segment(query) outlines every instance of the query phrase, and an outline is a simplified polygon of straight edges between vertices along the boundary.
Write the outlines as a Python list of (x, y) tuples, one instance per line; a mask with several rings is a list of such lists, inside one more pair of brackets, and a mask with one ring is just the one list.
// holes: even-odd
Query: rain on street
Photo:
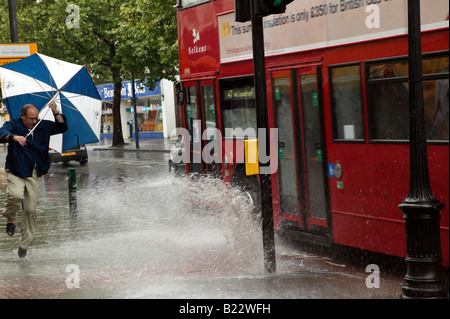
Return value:
[[(381, 271), (380, 288), (369, 288), (366, 283), (369, 275), (364, 268), (348, 265), (325, 256), (317, 255), (277, 240), (276, 246), (277, 272), (268, 276), (264, 272), (260, 227), (250, 218), (248, 201), (240, 193), (223, 185), (219, 180), (204, 179), (201, 184), (183, 177), (174, 177), (168, 173), (168, 152), (137, 152), (99, 151), (89, 146), (89, 164), (82, 166), (72, 161), (67, 167), (60, 163), (53, 164), (49, 172), (43, 179), (43, 187), (38, 206), (38, 224), (37, 235), (25, 259), (17, 258), (18, 231), (14, 237), (9, 237), (2, 231), (0, 243), (0, 298), (227, 298), (277, 298), (306, 299), (329, 298), (399, 298), (401, 289), (402, 278)], [(70, 216), (67, 173), (69, 168), (75, 168), (77, 179), (77, 200), (76, 215)], [(3, 167), (7, 149), (2, 146), (0, 150), (0, 198), (4, 204), (6, 185)], [(0, 226), (3, 230), (6, 222), (1, 220)]]

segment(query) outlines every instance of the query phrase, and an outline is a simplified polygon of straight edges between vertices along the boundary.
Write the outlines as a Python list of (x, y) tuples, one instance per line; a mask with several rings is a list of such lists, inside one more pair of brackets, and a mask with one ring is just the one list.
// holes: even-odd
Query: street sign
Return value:
[(0, 65), (4, 65), (10, 63), (20, 60), (38, 52), (37, 43), (0, 43)]
[[(31, 55), (38, 52), (37, 43), (0, 43), (0, 66), (14, 62), (18, 61)], [(1, 86), (1, 80), (0, 82), (0, 88)]]

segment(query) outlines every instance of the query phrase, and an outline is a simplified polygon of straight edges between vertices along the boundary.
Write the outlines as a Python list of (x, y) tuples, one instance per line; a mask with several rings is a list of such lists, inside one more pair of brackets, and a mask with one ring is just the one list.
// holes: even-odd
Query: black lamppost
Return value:
[(11, 42), (16, 43), (20, 42), (19, 41), (18, 34), (17, 20), (16, 9), (15, 0), (8, 0), (9, 18), (10, 26), (10, 30)]
[(427, 145), (425, 129), (422, 72), (420, 6), (420, 0), (408, 0), (408, 37), (409, 59), (409, 123), (410, 145), (410, 188), (407, 198), (398, 206), (404, 213), (406, 236), (407, 255), (406, 259), (407, 271), (402, 289), (404, 298), (448, 298), (448, 289), (445, 285), (443, 276), (439, 226), (440, 212), (444, 206), (433, 194), (430, 185), (428, 167)]

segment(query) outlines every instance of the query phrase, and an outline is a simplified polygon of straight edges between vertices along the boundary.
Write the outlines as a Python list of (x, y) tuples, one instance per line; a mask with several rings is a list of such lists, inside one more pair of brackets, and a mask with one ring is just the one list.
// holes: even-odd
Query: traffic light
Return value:
[(246, 22), (251, 20), (251, 18), (250, 1), (254, 1), (255, 0), (235, 0), (235, 21), (240, 22)]
[(284, 13), (286, 10), (286, 5), (292, 2), (294, 0), (254, 0), (255, 2), (255, 13), (258, 17), (265, 16), (273, 14), (277, 14)]
[(286, 9), (286, 5), (294, 1), (292, 0), (235, 0), (235, 21), (240, 22), (246, 22), (251, 20), (250, 1), (254, 1), (254, 7), (256, 17), (268, 16), (267, 15), (284, 13)]

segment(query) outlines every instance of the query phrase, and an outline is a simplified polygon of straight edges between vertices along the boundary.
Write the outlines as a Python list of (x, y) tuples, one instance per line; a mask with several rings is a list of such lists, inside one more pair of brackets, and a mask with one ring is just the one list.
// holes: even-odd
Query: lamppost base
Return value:
[(402, 288), (403, 294), (402, 298), (409, 299), (415, 298), (428, 299), (437, 299), (448, 298), (448, 285), (445, 284), (443, 275), (439, 225), (440, 213), (444, 206), (440, 201), (435, 198), (426, 200), (416, 200), (409, 198), (398, 206), (404, 213), (407, 247), (407, 256), (405, 260), (407, 265), (407, 273), (405, 277), (405, 283)]
[(448, 299), (449, 297), (447, 289), (439, 284), (432, 285), (428, 283), (429, 284), (424, 284), (419, 287), (412, 287), (407, 284), (402, 286), (402, 298), (405, 299)]
[(444, 279), (441, 275), (443, 272), (443, 268), (441, 265), (442, 259), (438, 260), (431, 258), (424, 258), (420, 259), (416, 258), (408, 258), (407, 256), (406, 261), (408, 265), (408, 273), (404, 279), (405, 281), (402, 287), (402, 299), (449, 299), (448, 290), (448, 283), (446, 284)]

